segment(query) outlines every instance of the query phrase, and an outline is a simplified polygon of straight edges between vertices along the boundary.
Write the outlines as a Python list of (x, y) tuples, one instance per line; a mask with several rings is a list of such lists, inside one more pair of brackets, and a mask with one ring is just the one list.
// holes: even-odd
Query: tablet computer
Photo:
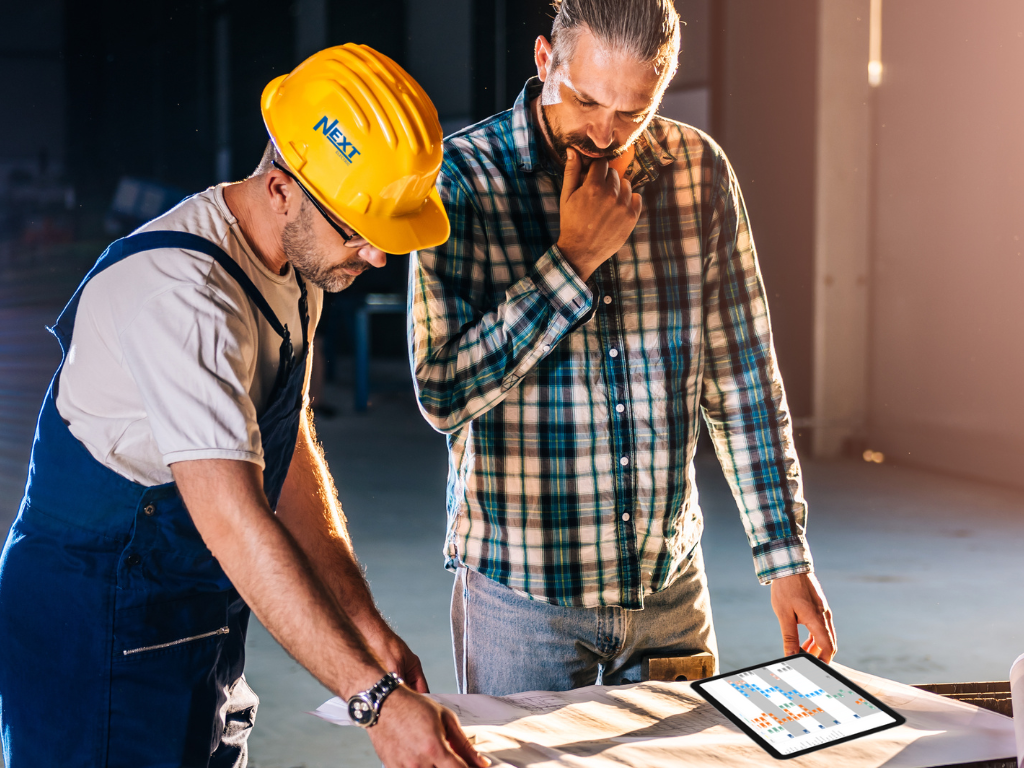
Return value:
[(787, 759), (906, 723), (905, 718), (818, 659), (805, 652), (788, 657), (695, 682), (691, 686), (775, 758)]

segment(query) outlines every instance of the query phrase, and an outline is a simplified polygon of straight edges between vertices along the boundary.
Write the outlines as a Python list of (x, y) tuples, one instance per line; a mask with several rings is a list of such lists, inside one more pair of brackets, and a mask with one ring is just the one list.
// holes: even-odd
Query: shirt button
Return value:
[(624, 405), (620, 403), (615, 406), (615, 409), (617, 413), (623, 413), (625, 409)]
[(547, 344), (546, 344), (542, 346), (542, 350), (546, 352), (550, 350), (551, 348), (551, 346)]
[(140, 555), (136, 553), (132, 553), (126, 557), (125, 561), (126, 565), (132, 567), (136, 566), (140, 564), (142, 559)]
[(143, 511), (146, 516), (152, 516), (155, 514), (156, 508), (154, 504), (149, 504), (144, 507)]
[(603, 298), (604, 303), (607, 304), (611, 304), (613, 300), (611, 296), (606, 294)]
[(614, 348), (612, 348), (609, 352), (609, 356), (615, 359), (618, 355), (618, 350)]
[(628, 522), (630, 518), (630, 514), (628, 513), (623, 513), (621, 517), (621, 518), (624, 522)]
[(629, 458), (625, 456), (624, 456), (620, 458), (620, 464), (623, 466), (627, 466), (629, 463)]

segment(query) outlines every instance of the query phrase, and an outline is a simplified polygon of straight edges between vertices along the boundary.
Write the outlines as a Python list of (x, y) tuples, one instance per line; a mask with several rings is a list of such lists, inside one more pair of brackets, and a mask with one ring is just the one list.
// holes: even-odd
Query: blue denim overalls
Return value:
[[(8, 768), (235, 766), (246, 765), (246, 742), (258, 701), (242, 677), (249, 610), (203, 542), (173, 483), (148, 488), (130, 481), (98, 462), (71, 434), (54, 405), (61, 371), (58, 367), (39, 415), (24, 499), (0, 560), (0, 728)], [(259, 424), (265, 460), (264, 489), (272, 509), (276, 507), (296, 442), (302, 406), (308, 325), (306, 288), (298, 275), (304, 346), (294, 356), (288, 331), (237, 263), (214, 243), (184, 232), (146, 232), (114, 242), (99, 259), (51, 329), (67, 356), (82, 288), (94, 275), (137, 252), (160, 248), (179, 248), (210, 254), (239, 284), (282, 339), (279, 374)]]

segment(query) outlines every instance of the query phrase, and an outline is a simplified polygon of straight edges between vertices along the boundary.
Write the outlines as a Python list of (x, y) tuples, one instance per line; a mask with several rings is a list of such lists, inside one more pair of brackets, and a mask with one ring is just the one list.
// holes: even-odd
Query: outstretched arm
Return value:
[(344, 515), (331, 475), (316, 437), (309, 410), (303, 413), (295, 451), (277, 509), (277, 516), (309, 560), (315, 573), (342, 612), (346, 614), (387, 669), (398, 673), (411, 686), (423, 694), (429, 690), (419, 659), (390, 627), (378, 611), (353, 550)]
[(724, 157), (719, 155), (713, 208), (704, 273), (705, 355), (702, 406), (722, 467), (740, 511), (753, 554), (758, 578), (763, 583), (771, 583), (773, 607), (779, 620), (786, 654), (799, 651), (798, 624), (806, 625), (812, 635), (806, 649), (829, 661), (835, 653), (836, 643), (831, 613), (816, 578), (805, 533), (807, 511), (789, 411), (774, 350), (765, 292), (738, 182)]
[[(199, 533), (236, 588), (261, 621), (285, 649), (336, 695), (346, 698), (373, 685), (386, 673), (383, 665), (325, 587), (298, 543), (271, 511), (263, 491), (260, 467), (250, 462), (212, 459), (173, 463), (170, 470)], [(468, 743), (453, 714), (406, 687), (401, 687), (385, 700), (379, 722), (368, 732), (385, 766), (416, 766), (420, 768), (465, 768), (466, 764), (486, 765)]]

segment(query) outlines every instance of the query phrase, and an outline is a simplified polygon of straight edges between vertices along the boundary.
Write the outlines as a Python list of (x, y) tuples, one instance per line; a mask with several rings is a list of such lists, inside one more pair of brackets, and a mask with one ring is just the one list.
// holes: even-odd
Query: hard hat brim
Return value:
[(422, 208), (415, 213), (384, 219), (347, 210), (336, 211), (340, 217), (372, 245), (390, 254), (402, 254), (443, 244), (450, 235), (450, 224), (436, 187), (430, 192)]

